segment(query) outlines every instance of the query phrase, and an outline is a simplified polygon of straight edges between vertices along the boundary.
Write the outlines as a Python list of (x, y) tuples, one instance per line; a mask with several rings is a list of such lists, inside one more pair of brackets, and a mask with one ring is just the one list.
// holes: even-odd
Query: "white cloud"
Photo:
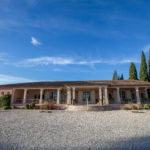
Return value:
[(32, 82), (33, 80), (28, 79), (20, 77), (12, 76), (8, 75), (0, 74), (0, 84), (4, 84), (17, 83), (28, 82)]
[(35, 37), (31, 37), (31, 44), (33, 44), (35, 46), (41, 45), (41, 44)]
[(109, 60), (95, 59), (97, 60), (77, 60), (70, 58), (54, 57), (39, 57), (37, 58), (33, 58), (27, 59), (18, 63), (17, 62), (17, 66), (22, 66), (22, 65), (27, 67), (31, 67), (39, 65), (51, 65), (49, 64), (56, 65), (89, 65), (89, 66), (97, 64), (107, 64), (111, 65), (126, 64), (132, 62), (137, 63), (141, 62), (137, 59), (128, 59), (130, 58), (126, 59), (116, 60), (115, 59)]
[(149, 52), (150, 50), (150, 43), (148, 46), (147, 44), (144, 48), (145, 53), (146, 52)]

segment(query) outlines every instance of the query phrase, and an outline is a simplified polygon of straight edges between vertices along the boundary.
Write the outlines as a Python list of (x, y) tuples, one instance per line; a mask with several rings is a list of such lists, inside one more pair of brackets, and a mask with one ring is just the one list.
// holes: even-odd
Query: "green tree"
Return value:
[(149, 49), (149, 53), (148, 66), (148, 79), (150, 83), (150, 51)]
[(124, 80), (123, 74), (121, 74), (120, 79), (120, 80)]
[(134, 63), (132, 62), (131, 62), (129, 70), (129, 80), (137, 80), (138, 79), (137, 76), (137, 71)]
[(115, 70), (113, 74), (113, 76), (112, 80), (118, 80), (117, 71)]
[(143, 51), (142, 50), (141, 59), (140, 72), (139, 74), (141, 82), (142, 81), (148, 81), (147, 67), (145, 56)]

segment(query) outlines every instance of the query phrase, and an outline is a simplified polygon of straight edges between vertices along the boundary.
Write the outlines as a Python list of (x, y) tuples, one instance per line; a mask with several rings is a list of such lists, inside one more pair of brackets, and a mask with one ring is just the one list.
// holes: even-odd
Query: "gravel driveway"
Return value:
[(0, 150), (6, 149), (15, 150), (24, 150), (52, 149), (102, 149), (106, 150), (127, 149), (134, 150), (132, 149), (141, 150), (150, 150), (150, 111), (146, 111), (145, 113), (140, 113), (136, 114), (129, 111), (112, 111), (90, 112), (74, 112), (56, 111), (52, 111), (52, 113), (40, 113), (36, 110), (12, 110), (8, 111), (0, 111)]

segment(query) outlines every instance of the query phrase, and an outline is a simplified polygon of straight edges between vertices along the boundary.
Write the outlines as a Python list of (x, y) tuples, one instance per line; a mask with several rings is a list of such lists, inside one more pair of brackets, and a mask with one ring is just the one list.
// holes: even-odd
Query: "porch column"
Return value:
[(139, 95), (139, 87), (136, 87), (136, 97), (137, 103), (141, 103)]
[(26, 102), (27, 93), (27, 89), (24, 89), (24, 93), (23, 100), (23, 104), (27, 103)]
[(71, 91), (70, 87), (67, 87), (67, 104), (71, 104)]
[(11, 105), (13, 105), (14, 101), (15, 89), (13, 87), (12, 92), (11, 101)]
[(102, 100), (102, 87), (99, 87), (99, 104)]
[(60, 104), (60, 89), (58, 87), (57, 92), (57, 104)]
[(75, 87), (72, 88), (73, 92), (73, 99), (75, 99)]
[(148, 98), (147, 86), (145, 89), (145, 98)]
[(40, 102), (39, 100), (40, 104), (43, 102), (43, 89), (40, 89)]
[(108, 93), (107, 86), (104, 87), (105, 95), (105, 104), (109, 104), (108, 97)]
[(117, 87), (117, 103), (120, 104), (121, 104), (120, 95), (120, 87)]

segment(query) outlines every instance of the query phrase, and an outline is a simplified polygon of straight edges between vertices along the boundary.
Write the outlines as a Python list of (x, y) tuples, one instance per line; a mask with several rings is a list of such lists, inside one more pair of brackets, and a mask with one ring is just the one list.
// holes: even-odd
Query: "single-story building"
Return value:
[(21, 83), (4, 85), (0, 85), (0, 96), (4, 95), (5, 94), (11, 94), (11, 103), (14, 104), (20, 104), (31, 103), (34, 99), (38, 99), (40, 104), (41, 103), (45, 101), (50, 100), (57, 104), (72, 104), (74, 100), (76, 104), (86, 104), (88, 99), (89, 104), (95, 104), (101, 102), (103, 102), (103, 104), (119, 104), (124, 103), (130, 101), (137, 103), (140, 103), (143, 99), (150, 98), (150, 82), (141, 81), (135, 80), (106, 80), (102, 81), (60, 81), (52, 82), (54, 81), (46, 82), (39, 82)]

